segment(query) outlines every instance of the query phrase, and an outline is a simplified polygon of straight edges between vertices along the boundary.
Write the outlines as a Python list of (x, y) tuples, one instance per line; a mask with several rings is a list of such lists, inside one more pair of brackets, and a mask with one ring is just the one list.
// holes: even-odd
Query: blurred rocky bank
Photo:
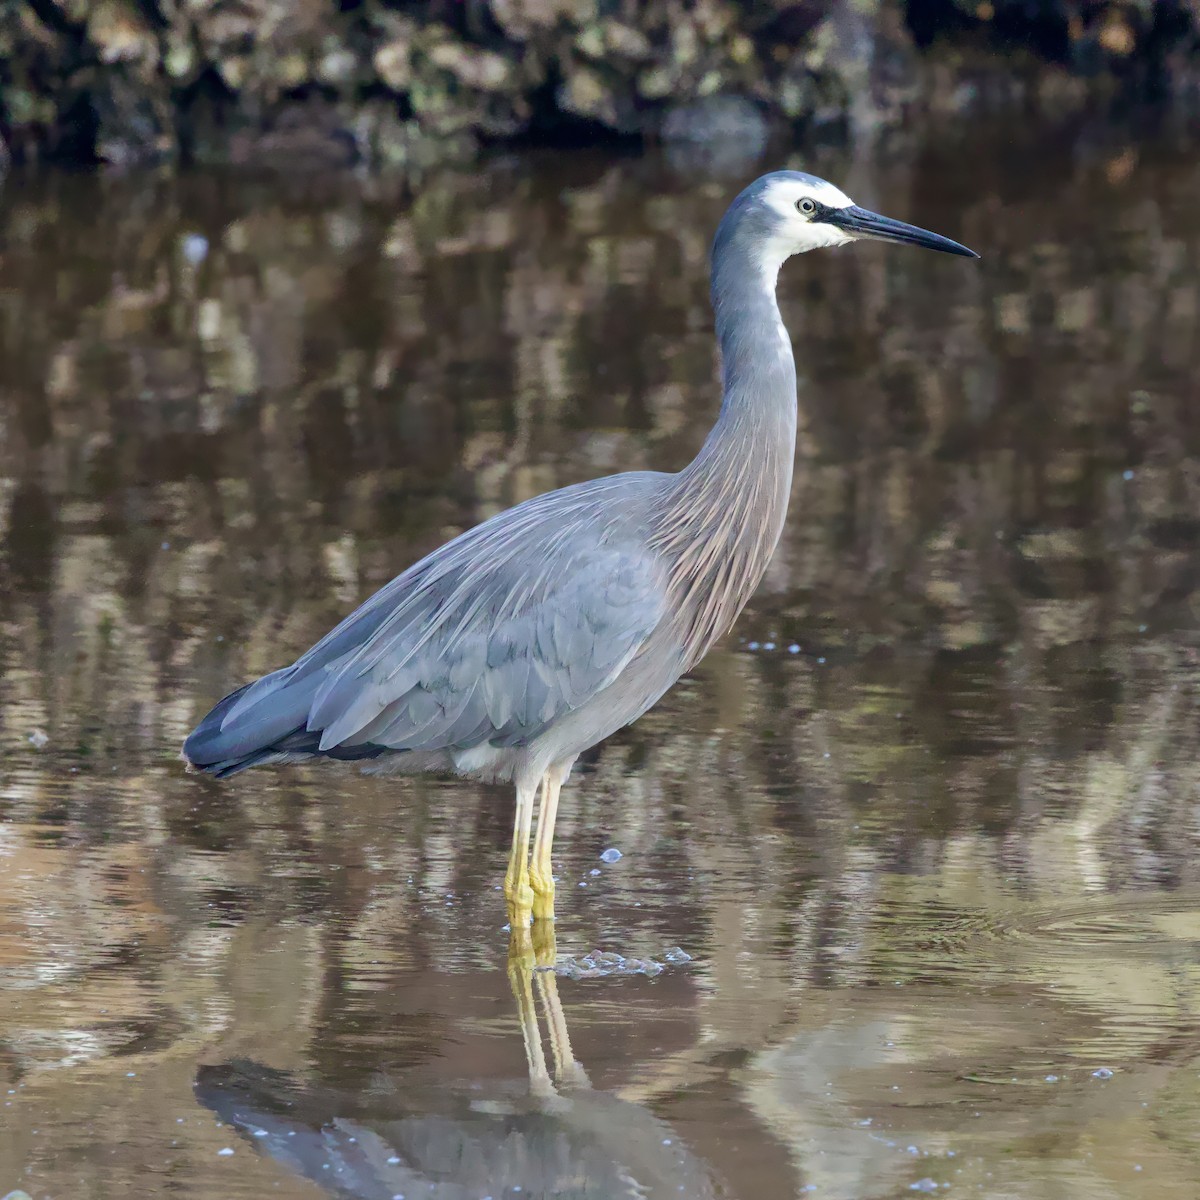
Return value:
[(481, 143), (572, 144), (613, 138), (762, 142), (775, 130), (819, 127), (861, 134), (898, 124), (907, 116), (974, 111), (999, 104), (1078, 106), (1118, 96), (1194, 104), (1200, 91), (1200, 0), (771, 0), (4, 0), (0, 5), (0, 161), (136, 162), (173, 161), (410, 167), (474, 151)]

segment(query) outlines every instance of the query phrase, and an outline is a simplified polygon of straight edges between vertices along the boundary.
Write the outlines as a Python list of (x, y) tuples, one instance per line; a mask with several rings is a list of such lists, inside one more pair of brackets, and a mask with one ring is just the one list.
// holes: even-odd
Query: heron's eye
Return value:
[(802, 214), (810, 217), (816, 212), (817, 206), (815, 201), (810, 198), (806, 197), (797, 201), (796, 206), (797, 210)]

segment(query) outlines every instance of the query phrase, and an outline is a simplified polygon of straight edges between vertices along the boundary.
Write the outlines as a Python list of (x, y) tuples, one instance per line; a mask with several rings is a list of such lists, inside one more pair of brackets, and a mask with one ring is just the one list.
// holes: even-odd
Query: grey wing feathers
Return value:
[(564, 562), (519, 604), (508, 603), (513, 589), (497, 588), (490, 602), (479, 605), (469, 583), (460, 589), (467, 594), (437, 599), (413, 620), (379, 633), (361, 652), (329, 674), (313, 698), (307, 728), (321, 731), (320, 750), (348, 743), (370, 743), (403, 750), (467, 747), (487, 740), (495, 745), (514, 745), (536, 735), (560, 714), (581, 704), (612, 681), (661, 618), (661, 598), (654, 573), (615, 549)]
[(392, 581), (289, 668), (265, 677), (226, 702), (219, 719), (220, 755), (225, 760), (256, 752), (303, 729), (313, 752), (339, 754), (359, 745), (399, 750), (465, 749), (487, 742), (496, 746), (519, 746), (612, 682), (663, 618), (665, 580), (656, 559), (634, 538), (616, 536), (598, 517), (593, 500), (586, 512), (510, 512), (511, 521), (470, 531)]

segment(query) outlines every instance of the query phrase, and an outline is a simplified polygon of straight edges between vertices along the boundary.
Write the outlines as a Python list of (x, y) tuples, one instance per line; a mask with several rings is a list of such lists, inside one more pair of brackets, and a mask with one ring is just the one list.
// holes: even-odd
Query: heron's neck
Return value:
[(775, 294), (778, 266), (763, 267), (754, 246), (719, 240), (713, 255), (712, 291), (722, 363), (723, 399), (719, 417), (696, 458), (673, 479), (658, 541), (675, 559), (674, 576), (693, 615), (685, 640), (693, 663), (728, 629), (762, 576), (781, 534), (791, 488), (797, 425), (797, 386), (791, 342), (781, 320)]
[(772, 530), (776, 541), (782, 529), (791, 483), (797, 428), (797, 383), (791, 341), (781, 318), (776, 298), (777, 264), (762, 265), (752, 247), (744, 248), (735, 242), (719, 246), (713, 256), (712, 292), (722, 369), (723, 395), (719, 417), (695, 460), (677, 476), (677, 488), (693, 497), (716, 490), (737, 507), (739, 498), (751, 502), (750, 518)]

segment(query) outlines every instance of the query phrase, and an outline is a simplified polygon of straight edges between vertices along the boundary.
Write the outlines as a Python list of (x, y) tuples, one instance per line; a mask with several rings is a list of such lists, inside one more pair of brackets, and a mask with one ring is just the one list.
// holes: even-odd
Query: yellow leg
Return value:
[(529, 960), (532, 968), (539, 969), (539, 974), (545, 974), (545, 969), (554, 967), (557, 959), (555, 930), (553, 921), (535, 920), (531, 929), (530, 946), (532, 956)]
[(535, 894), (530, 886), (528, 858), (535, 788), (524, 788), (518, 784), (512, 848), (505, 878), (505, 891), (511, 926), (514, 931), (529, 924)]
[(534, 895), (533, 916), (535, 920), (552, 920), (554, 916), (554, 886), (551, 858), (553, 839), (559, 796), (565, 772), (556, 767), (551, 767), (543, 777), (541, 798), (530, 875), (530, 881)]

